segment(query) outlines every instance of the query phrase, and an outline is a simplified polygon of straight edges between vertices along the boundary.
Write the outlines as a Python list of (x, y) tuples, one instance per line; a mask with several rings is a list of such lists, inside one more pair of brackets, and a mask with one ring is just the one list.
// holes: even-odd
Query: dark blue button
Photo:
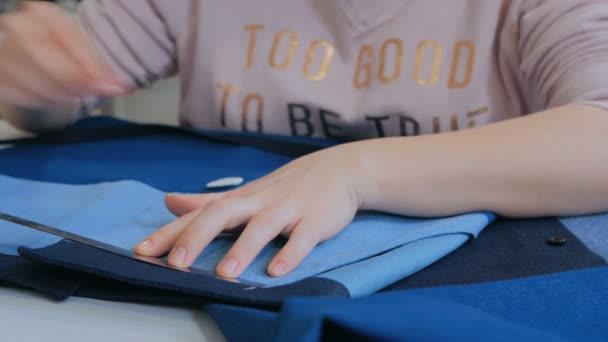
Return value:
[(561, 246), (567, 243), (567, 238), (563, 236), (553, 236), (546, 241), (547, 244), (551, 246)]

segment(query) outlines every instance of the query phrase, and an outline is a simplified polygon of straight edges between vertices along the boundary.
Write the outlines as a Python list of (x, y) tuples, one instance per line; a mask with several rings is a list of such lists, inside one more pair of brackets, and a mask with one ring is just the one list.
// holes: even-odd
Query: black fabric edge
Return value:
[(0, 259), (3, 265), (0, 265), (0, 286), (29, 290), (39, 293), (57, 301), (64, 301), (76, 293), (82, 280), (81, 274), (68, 270), (54, 267), (18, 256), (7, 255), (1, 254)]
[(252, 289), (249, 285), (240, 284), (194, 273), (188, 273), (136, 261), (129, 258), (84, 245), (63, 240), (57, 243), (41, 249), (19, 248), (19, 254), (26, 258), (65, 269), (74, 270), (121, 282), (152, 288), (173, 291), (183, 294), (201, 296), (213, 302), (248, 305), (271, 308), (277, 308), (286, 298), (294, 296), (326, 296), (349, 297), (349, 292), (345, 286), (333, 280), (313, 277), (286, 285), (266, 288), (260, 287)]

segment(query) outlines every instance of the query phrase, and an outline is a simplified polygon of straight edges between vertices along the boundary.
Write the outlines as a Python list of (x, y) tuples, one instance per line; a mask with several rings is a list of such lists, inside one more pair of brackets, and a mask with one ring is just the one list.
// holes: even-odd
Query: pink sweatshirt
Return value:
[(144, 88), (159, 79), (179, 73), (181, 85), (180, 123), (187, 127), (354, 139), (444, 132), (482, 125), (571, 103), (585, 103), (608, 108), (608, 1), (602, 0), (261, 0), (86, 0), (80, 14), (83, 26), (120, 77), (132, 85)]

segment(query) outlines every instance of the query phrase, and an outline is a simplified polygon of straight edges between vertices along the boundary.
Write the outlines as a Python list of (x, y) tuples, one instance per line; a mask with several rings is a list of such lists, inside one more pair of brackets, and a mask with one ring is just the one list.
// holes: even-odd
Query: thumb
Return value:
[(170, 193), (165, 196), (165, 205), (170, 212), (177, 216), (181, 216), (186, 214), (194, 210), (203, 208), (210, 204), (209, 203), (224, 196), (220, 193), (206, 194), (182, 194)]

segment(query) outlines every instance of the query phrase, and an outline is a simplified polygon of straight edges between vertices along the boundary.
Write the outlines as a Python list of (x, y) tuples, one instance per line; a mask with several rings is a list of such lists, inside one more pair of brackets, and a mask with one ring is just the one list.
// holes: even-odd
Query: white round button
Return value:
[(245, 180), (241, 177), (228, 177), (224, 178), (218, 179), (208, 183), (206, 186), (207, 189), (214, 189), (228, 187), (236, 186), (241, 185), (244, 181)]

